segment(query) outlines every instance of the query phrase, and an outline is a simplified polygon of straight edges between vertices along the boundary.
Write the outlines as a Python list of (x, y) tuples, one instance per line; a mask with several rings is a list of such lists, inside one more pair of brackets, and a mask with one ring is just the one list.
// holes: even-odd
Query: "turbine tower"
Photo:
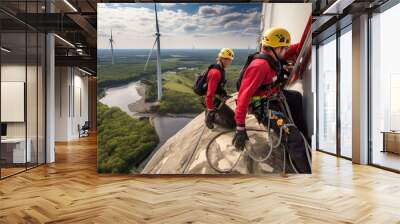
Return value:
[(112, 28), (111, 31), (111, 35), (109, 40), (110, 44), (111, 52), (111, 62), (113, 66), (114, 63), (114, 40), (112, 34)]
[(155, 2), (154, 6), (155, 10), (156, 28), (156, 32), (155, 34), (156, 38), (154, 42), (153, 46), (149, 53), (144, 69), (144, 71), (146, 71), (148, 63), (153, 51), (156, 44), (157, 44), (157, 49), (156, 53), (157, 59), (157, 99), (159, 102), (162, 98), (162, 76), (160, 56), (160, 37), (161, 35), (159, 31), (158, 17), (157, 12), (157, 6)]

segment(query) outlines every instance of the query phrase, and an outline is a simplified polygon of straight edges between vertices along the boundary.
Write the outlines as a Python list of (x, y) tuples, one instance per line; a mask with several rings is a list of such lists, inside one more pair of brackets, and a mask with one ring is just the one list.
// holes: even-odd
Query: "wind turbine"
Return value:
[(111, 52), (111, 60), (113, 66), (114, 63), (114, 40), (112, 36), (112, 28), (111, 31), (111, 35), (109, 40), (110, 44)]
[(155, 2), (154, 6), (155, 10), (156, 28), (156, 32), (155, 34), (156, 38), (154, 42), (153, 46), (149, 53), (144, 69), (145, 72), (149, 61), (155, 46), (156, 46), (157, 43), (157, 49), (156, 53), (157, 59), (157, 91), (158, 95), (157, 100), (160, 101), (162, 97), (162, 81), (160, 55), (160, 37), (161, 35), (159, 31), (158, 17), (157, 12), (157, 7)]

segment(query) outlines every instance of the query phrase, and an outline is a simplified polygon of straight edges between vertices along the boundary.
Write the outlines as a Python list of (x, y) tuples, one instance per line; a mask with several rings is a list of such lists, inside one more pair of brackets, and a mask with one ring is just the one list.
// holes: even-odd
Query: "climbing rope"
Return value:
[[(210, 157), (210, 151), (211, 147), (210, 147), (214, 140), (218, 138), (220, 136), (227, 133), (236, 132), (233, 130), (228, 130), (230, 131), (225, 131), (218, 134), (212, 138), (209, 142), (206, 147), (206, 155), (207, 161), (210, 167), (216, 171), (220, 173), (231, 173), (236, 166), (240, 160), (242, 156), (245, 151), (248, 151), (247, 147), (245, 145), (245, 150), (241, 151), (238, 158), (231, 168), (229, 169), (224, 170), (216, 167), (212, 164)], [(263, 132), (267, 132), (266, 130), (256, 129), (247, 129), (248, 131)], [(270, 151), (265, 159), (264, 157), (264, 161), (269, 158), (270, 154), (271, 154), (272, 150)], [(252, 155), (251, 157), (249, 152), (248, 154), (253, 160)]]
[[(249, 150), (245, 144), (245, 146), (243, 151), (241, 151), (238, 158), (231, 168), (227, 169), (221, 169), (213, 165), (210, 158), (210, 154), (211, 144), (220, 136), (231, 132), (235, 132), (234, 130), (230, 130), (228, 131), (222, 132), (212, 138), (206, 147), (206, 155), (207, 161), (210, 167), (216, 171), (220, 173), (231, 173), (234, 169), (240, 160), (243, 155), (245, 151), (253, 161), (260, 163), (266, 161), (271, 156), (272, 152), (273, 149), (277, 148), (276, 146), (279, 146), (281, 143), (282, 136), (282, 132), (283, 128), (281, 126), (281, 129), (277, 143), (275, 147), (271, 141), (269, 141), (269, 151), (265, 157), (260, 159), (255, 156), (252, 154), (250, 148)], [(247, 129), (247, 131), (260, 132), (270, 133), (269, 132), (269, 131), (261, 129)]]
[[(269, 105), (270, 101), (277, 101), (283, 103), (284, 108), (281, 108), (287, 111), (285, 117), (289, 118), (289, 123), (282, 125), (279, 130), (279, 135), (277, 143), (274, 145), (270, 139), (269, 144), (269, 151), (265, 157), (260, 159), (256, 158), (246, 146), (244, 146), (244, 150), (241, 151), (238, 158), (231, 168), (227, 169), (221, 169), (213, 165), (210, 158), (210, 147), (213, 142), (220, 136), (227, 133), (234, 132), (234, 130), (225, 131), (220, 133), (212, 138), (207, 145), (206, 150), (206, 158), (208, 163), (211, 168), (220, 173), (231, 173), (237, 165), (243, 155), (244, 152), (246, 152), (252, 160), (259, 163), (267, 160), (272, 154), (272, 150), (277, 148), (281, 145), (282, 141), (282, 136), (283, 130), (289, 127), (293, 127), (297, 128), (293, 121), (289, 107), (283, 94), (272, 97), (266, 101), (266, 111), (269, 111)], [(306, 155), (310, 168), (311, 166), (311, 147), (308, 143), (304, 135), (299, 131), (303, 139), (304, 147), (306, 151)], [(267, 133), (270, 138), (270, 124), (271, 120), (269, 115), (267, 126), (267, 130), (259, 129), (246, 129), (249, 131), (259, 132), (263, 132)], [(283, 172), (285, 172), (286, 166), (285, 168), (286, 158), (286, 146), (284, 146), (284, 151)], [(289, 153), (289, 157), (288, 159), (293, 169), (297, 173), (299, 173), (295, 167)]]
[(197, 144), (196, 142), (194, 149), (187, 162), (184, 169), (183, 168), (183, 173), (181, 174), (186, 174), (188, 166), (189, 166), (190, 162), (192, 159), (194, 155), (197, 150), (198, 146), (203, 135), (206, 128), (206, 126), (204, 125), (199, 137), (197, 140)]
[[(260, 163), (266, 161), (271, 156), (273, 148), (275, 147), (271, 147), (273, 141), (268, 141), (270, 142), (270, 146), (268, 154), (263, 158), (259, 159), (254, 156), (249, 149), (245, 146), (243, 151), (241, 151), (238, 158), (231, 168), (227, 169), (221, 169), (217, 167), (215, 167), (211, 161), (210, 157), (210, 153), (211, 145), (219, 136), (229, 133), (234, 132), (234, 130), (230, 130), (228, 131), (222, 132), (212, 138), (209, 142), (206, 147), (206, 155), (207, 161), (210, 167), (216, 171), (220, 173), (231, 173), (237, 165), (243, 155), (245, 151), (253, 161)], [(306, 154), (309, 166), (311, 167), (311, 158), (310, 154), (311, 152), (311, 148), (307, 142), (306, 139), (302, 133), (300, 132), (302, 136), (304, 144), (306, 150)], [(299, 173), (295, 167), (289, 153), (289, 157), (288, 159), (292, 168), (297, 174)], [(279, 143), (276, 145), (281, 145), (282, 133), (284, 127), (282, 126), (280, 129), (279, 139), (277, 143)], [(268, 131), (267, 130), (257, 129), (247, 129), (248, 131), (259, 132), (264, 132), (268, 133)], [(286, 150), (284, 150), (284, 155), (283, 168), (285, 171), (286, 157)], [(295, 125), (291, 124), (286, 125), (289, 126), (294, 126), (295, 128)]]

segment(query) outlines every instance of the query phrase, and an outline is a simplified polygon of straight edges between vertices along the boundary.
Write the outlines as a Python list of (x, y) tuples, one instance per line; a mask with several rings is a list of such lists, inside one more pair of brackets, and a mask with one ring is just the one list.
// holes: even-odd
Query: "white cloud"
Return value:
[(172, 7), (176, 6), (177, 3), (158, 3), (158, 5), (165, 7)]
[(257, 33), (261, 32), (259, 28), (257, 27), (248, 27), (250, 28), (246, 28), (243, 32), (243, 33), (252, 34), (259, 34)]
[(192, 24), (187, 24), (183, 25), (183, 30), (187, 32), (192, 32), (198, 29), (198, 25)]
[(217, 16), (225, 13), (231, 9), (233, 8), (233, 7), (222, 5), (214, 5), (210, 6), (203, 6), (199, 7), (198, 12), (199, 15), (202, 16)]

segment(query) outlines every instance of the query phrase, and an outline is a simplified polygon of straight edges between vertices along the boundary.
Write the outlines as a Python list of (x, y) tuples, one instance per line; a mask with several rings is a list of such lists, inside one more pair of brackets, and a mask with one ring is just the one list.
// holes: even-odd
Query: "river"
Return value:
[[(128, 106), (130, 104), (138, 101), (142, 99), (142, 97), (139, 93), (137, 89), (142, 85), (138, 82), (132, 82), (128, 84), (118, 87), (109, 88), (105, 92), (105, 96), (99, 100), (100, 102), (109, 106), (114, 106), (118, 107), (122, 110), (130, 115), (135, 117), (135, 114), (139, 113), (136, 111), (131, 111)], [(193, 118), (176, 116), (172, 117), (168, 116), (153, 116), (153, 123), (158, 136), (159, 136), (160, 142), (158, 146), (144, 162), (145, 164), (157, 150), (160, 147), (172, 136), (190, 122)]]
[(132, 82), (128, 84), (118, 87), (116, 87), (110, 88), (105, 91), (105, 95), (104, 97), (100, 99), (100, 102), (107, 105), (107, 106), (114, 107), (118, 107), (122, 110), (130, 115), (133, 115), (137, 112), (131, 111), (129, 110), (128, 105), (135, 102), (139, 101), (141, 98), (137, 90), (138, 85), (140, 84), (137, 82)]

